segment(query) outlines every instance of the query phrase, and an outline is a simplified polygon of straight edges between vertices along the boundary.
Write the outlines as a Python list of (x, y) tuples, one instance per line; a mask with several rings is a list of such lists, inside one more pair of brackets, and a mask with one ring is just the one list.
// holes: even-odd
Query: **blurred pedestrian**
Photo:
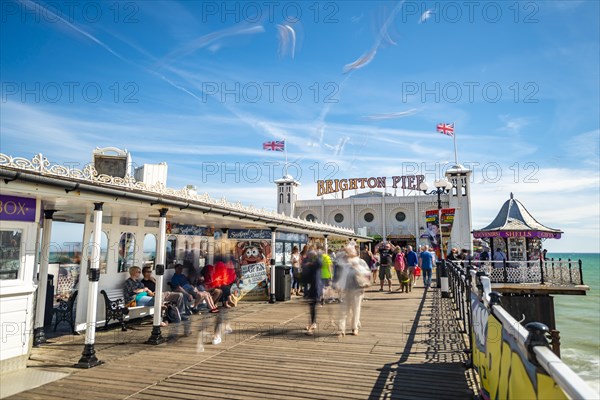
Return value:
[(317, 327), (317, 314), (316, 309), (317, 303), (320, 299), (321, 274), (320, 274), (322, 265), (321, 258), (317, 252), (311, 246), (308, 250), (302, 264), (302, 277), (305, 287), (305, 297), (308, 301), (310, 313), (310, 320), (309, 324), (306, 328), (306, 335), (313, 335)]
[(370, 270), (365, 261), (359, 257), (354, 247), (348, 246), (345, 248), (346, 258), (340, 261), (342, 272), (338, 283), (340, 290), (342, 301), (340, 309), (339, 331), (338, 336), (343, 338), (345, 335), (347, 318), (350, 318), (351, 335), (358, 335), (360, 323), (361, 306), (364, 295), (365, 288), (369, 287), (371, 283)]

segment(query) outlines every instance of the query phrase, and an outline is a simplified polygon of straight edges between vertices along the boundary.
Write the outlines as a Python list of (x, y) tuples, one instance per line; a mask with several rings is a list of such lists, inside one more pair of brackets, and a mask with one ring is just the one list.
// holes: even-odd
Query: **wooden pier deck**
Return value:
[[(449, 299), (441, 299), (439, 290), (418, 287), (408, 294), (380, 292), (374, 287), (367, 292), (363, 303), (360, 335), (338, 338), (332, 321), (337, 321), (339, 304), (327, 304), (318, 309), (319, 328), (315, 336), (306, 336), (302, 329), (307, 325), (308, 307), (299, 298), (275, 304), (257, 303), (242, 303), (227, 314), (234, 332), (224, 336), (221, 345), (210, 345), (215, 316), (204, 314), (192, 317), (189, 336), (183, 336), (183, 326), (177, 339), (158, 346), (142, 344), (150, 336), (151, 320), (132, 326), (126, 333), (117, 329), (98, 333), (96, 346), (97, 356), (105, 364), (88, 370), (71, 368), (79, 360), (83, 346), (83, 336), (62, 336), (39, 348), (33, 350), (28, 369), (70, 373), (64, 378), (15, 395), (9, 399), (201, 399), (333, 399), (337, 398), (352, 399), (473, 399), (477, 390), (477, 382), (472, 371), (464, 369), (466, 336), (461, 334)], [(169, 334), (169, 328), (163, 328), (163, 336)]]

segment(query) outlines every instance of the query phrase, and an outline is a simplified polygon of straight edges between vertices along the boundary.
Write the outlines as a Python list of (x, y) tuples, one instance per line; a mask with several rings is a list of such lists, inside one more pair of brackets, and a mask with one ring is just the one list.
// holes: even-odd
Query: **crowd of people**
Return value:
[[(322, 244), (309, 244), (300, 249), (294, 246), (291, 253), (291, 295), (304, 297), (309, 306), (309, 322), (305, 329), (306, 335), (313, 335), (317, 328), (317, 309), (326, 303), (339, 302), (338, 336), (345, 337), (347, 325), (351, 335), (359, 335), (361, 305), (365, 291), (379, 280), (379, 291), (383, 291), (386, 285), (389, 293), (393, 292), (393, 280), (397, 280), (398, 286), (395, 290), (405, 294), (409, 292), (422, 275), (424, 288), (430, 288), (432, 271), (436, 259), (435, 252), (429, 246), (422, 246), (415, 252), (412, 246), (396, 246), (389, 242), (380, 242), (372, 253), (367, 246), (359, 248), (354, 241), (337, 251), (325, 250)], [(201, 307), (206, 307), (209, 313), (222, 313), (237, 304), (237, 298), (231, 287), (240, 283), (233, 266), (218, 261), (213, 265), (206, 265), (198, 274), (195, 268), (186, 268), (181, 264), (175, 265), (175, 271), (169, 283), (170, 290), (163, 293), (164, 309), (175, 308), (180, 316), (179, 321), (189, 319), (190, 315), (198, 313)], [(134, 267), (129, 268), (130, 277), (124, 283), (124, 298), (128, 305), (153, 306), (156, 283), (151, 267)], [(221, 315), (218, 319), (213, 343), (220, 343), (225, 317)], [(460, 257), (452, 251), (447, 258), (451, 259)], [(165, 313), (165, 325), (170, 316)]]
[[(237, 305), (237, 293), (232, 292), (232, 285), (239, 283), (233, 265), (228, 265), (222, 262), (218, 262), (213, 265), (206, 265), (198, 275), (193, 267), (184, 272), (184, 266), (180, 264), (175, 264), (175, 271), (169, 283), (170, 290), (163, 292), (163, 304), (161, 308), (163, 312), (163, 320), (160, 326), (165, 326), (170, 322), (176, 323), (189, 320), (190, 315), (199, 313), (201, 307), (206, 306), (209, 313), (220, 313), (222, 309), (228, 309)], [(137, 266), (131, 266), (129, 270), (129, 277), (125, 282), (123, 287), (124, 299), (126, 306), (154, 306), (156, 287), (156, 280), (152, 274), (152, 268), (148, 266), (142, 269)], [(217, 321), (213, 343), (217, 344), (221, 342), (221, 332), (228, 329), (225, 317), (221, 316)], [(221, 310), (217, 306), (220, 302), (222, 306)]]
[(317, 327), (317, 315), (318, 305), (336, 301), (340, 303), (339, 333), (341, 337), (345, 336), (347, 321), (352, 335), (357, 335), (360, 324), (360, 306), (366, 289), (379, 280), (379, 291), (383, 291), (386, 284), (389, 293), (393, 292), (394, 280), (398, 280), (398, 287), (394, 290), (403, 293), (410, 292), (416, 281), (422, 274), (424, 288), (430, 288), (432, 272), (436, 260), (434, 251), (429, 246), (421, 246), (416, 253), (412, 246), (400, 247), (388, 242), (382, 242), (371, 252), (366, 246), (359, 250), (355, 243), (351, 243), (336, 252), (331, 250), (326, 252), (321, 245), (307, 245), (300, 251), (296, 246), (292, 250), (292, 295), (302, 296), (309, 305), (309, 323), (305, 330), (308, 335), (313, 335)]

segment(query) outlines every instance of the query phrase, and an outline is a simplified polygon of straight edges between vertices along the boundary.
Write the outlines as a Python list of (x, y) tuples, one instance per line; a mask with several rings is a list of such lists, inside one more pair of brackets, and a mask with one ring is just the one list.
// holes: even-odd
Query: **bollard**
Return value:
[(549, 332), (551, 340), (550, 344), (553, 352), (554, 352), (556, 356), (560, 358), (561, 357), (560, 352), (560, 332), (557, 330), (550, 330)]
[(527, 356), (530, 362), (539, 367), (533, 348), (536, 346), (542, 346), (549, 347), (547, 336), (550, 331), (548, 327), (544, 324), (539, 322), (530, 322), (524, 326), (530, 332), (526, 340), (525, 345), (527, 349)]

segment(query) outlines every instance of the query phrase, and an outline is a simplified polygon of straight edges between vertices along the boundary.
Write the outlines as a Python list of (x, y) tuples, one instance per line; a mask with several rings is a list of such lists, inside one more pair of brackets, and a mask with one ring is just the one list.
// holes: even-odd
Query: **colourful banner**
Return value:
[[(447, 209), (435, 210), (426, 210), (426, 222), (427, 230), (426, 235), (429, 240), (431, 247), (436, 251), (436, 255), (440, 258), (441, 246), (443, 237), (443, 243), (444, 251), (447, 251), (447, 244), (450, 238), (455, 212), (455, 208), (445, 208)], [(441, 217), (441, 225), (440, 222), (440, 215)]]
[(16, 196), (0, 195), (0, 220), (7, 221), (13, 221), (34, 222), (36, 215), (36, 199), (19, 197)]

